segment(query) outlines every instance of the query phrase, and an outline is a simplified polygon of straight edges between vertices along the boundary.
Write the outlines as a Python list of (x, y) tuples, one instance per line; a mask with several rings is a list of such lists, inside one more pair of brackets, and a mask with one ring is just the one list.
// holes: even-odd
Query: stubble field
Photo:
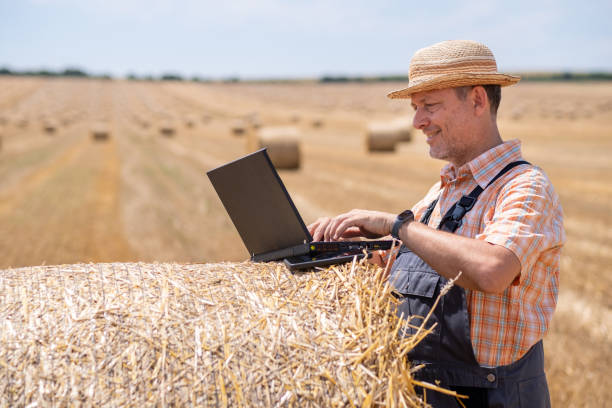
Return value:
[[(168, 261), (185, 263), (245, 260), (249, 256), (204, 172), (247, 153), (247, 137), (232, 135), (232, 126), (246, 119), (267, 126), (294, 126), (300, 130), (301, 165), (298, 170), (280, 170), (280, 174), (306, 223), (355, 208), (368, 208), (398, 213), (419, 200), (437, 179), (442, 162), (430, 159), (422, 134), (415, 132), (411, 142), (401, 143), (393, 153), (367, 153), (363, 144), (366, 123), (411, 116), (409, 101), (388, 101), (384, 95), (404, 84), (231, 84), (161, 83), (0, 77), (0, 268), (85, 262)], [(612, 159), (612, 83), (524, 83), (503, 90), (498, 122), (503, 139), (522, 139), (525, 159), (544, 168), (558, 191), (564, 211), (567, 242), (562, 256), (561, 291), (557, 312), (545, 341), (547, 373), (554, 407), (606, 406), (612, 399), (610, 380), (612, 305), (608, 292), (612, 287)], [(111, 136), (104, 140), (93, 140), (91, 130), (102, 125)], [(161, 126), (171, 126), (175, 132), (171, 137), (160, 134)]]

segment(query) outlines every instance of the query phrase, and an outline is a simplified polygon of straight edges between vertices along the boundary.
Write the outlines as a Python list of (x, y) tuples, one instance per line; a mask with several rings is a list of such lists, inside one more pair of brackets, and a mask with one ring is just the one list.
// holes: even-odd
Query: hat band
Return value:
[(490, 60), (482, 61), (477, 63), (473, 60), (468, 60), (458, 61), (441, 65), (420, 64), (412, 66), (410, 70), (409, 77), (410, 80), (422, 77), (439, 75), (464, 73), (469, 74), (473, 73), (492, 74), (497, 74), (497, 66), (495, 62)]

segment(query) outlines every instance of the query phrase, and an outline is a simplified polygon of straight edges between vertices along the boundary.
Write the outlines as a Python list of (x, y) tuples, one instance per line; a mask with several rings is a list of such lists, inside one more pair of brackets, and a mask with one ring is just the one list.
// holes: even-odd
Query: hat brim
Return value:
[(386, 96), (392, 99), (397, 99), (410, 98), (412, 94), (419, 92), (442, 89), (473, 85), (494, 85), (507, 86), (515, 84), (520, 81), (520, 77), (506, 74), (495, 73), (485, 74), (459, 73), (441, 76), (435, 76), (417, 81), (409, 85), (407, 88), (392, 92)]

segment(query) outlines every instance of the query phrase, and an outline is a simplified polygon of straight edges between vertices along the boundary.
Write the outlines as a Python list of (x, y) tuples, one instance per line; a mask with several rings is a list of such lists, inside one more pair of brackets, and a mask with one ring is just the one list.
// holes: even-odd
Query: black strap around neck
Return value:
[[(460, 200), (451, 207), (443, 217), (438, 228), (438, 229), (450, 232), (454, 232), (461, 226), (462, 220), (466, 213), (472, 209), (479, 196), (484, 190), (482, 187), (478, 186), (467, 195), (463, 195)], [(518, 165), (525, 164), (530, 164), (529, 162), (522, 160), (512, 162), (507, 165), (484, 187), (488, 187), (511, 169)], [(432, 213), (439, 199), (439, 196), (429, 205), (421, 220), (422, 223), (428, 224)]]

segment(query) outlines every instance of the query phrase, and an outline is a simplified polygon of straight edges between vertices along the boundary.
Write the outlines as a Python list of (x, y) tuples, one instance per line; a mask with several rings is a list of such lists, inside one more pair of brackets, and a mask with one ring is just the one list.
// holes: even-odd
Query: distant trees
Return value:
[(62, 70), (56, 71), (46, 69), (34, 70), (24, 70), (20, 71), (16, 70), (12, 70), (7, 67), (0, 67), (0, 75), (15, 76), (32, 76), (55, 77), (74, 77), (89, 78), (87, 77), (95, 78), (110, 79), (113, 77), (109, 74), (92, 75), (81, 69), (73, 67), (68, 67)]
[[(612, 72), (596, 71), (598, 72), (533, 72), (519, 73), (523, 81), (607, 81), (612, 80)], [(46, 69), (32, 70), (13, 70), (7, 67), (0, 67), (0, 76), (32, 76), (55, 77), (93, 78), (110, 80), (114, 77), (109, 74), (103, 74), (93, 75), (79, 68), (71, 67), (56, 71)], [(160, 80), (165, 81), (179, 81), (208, 82), (219, 81), (225, 83), (252, 82), (261, 82), (256, 80), (244, 80), (237, 76), (230, 76), (216, 80), (195, 75), (189, 78), (184, 78), (181, 74), (174, 72), (168, 72), (156, 77), (152, 75), (139, 75), (131, 72), (125, 77), (129, 80), (135, 81), (139, 80), (150, 81)], [(400, 82), (407, 82), (409, 77), (402, 75), (372, 76), (373, 77), (359, 76), (325, 75), (318, 79), (318, 83), (357, 83), (393, 81)], [(298, 82), (303, 81), (299, 79), (291, 80), (278, 79), (274, 80), (267, 79), (262, 82)]]

